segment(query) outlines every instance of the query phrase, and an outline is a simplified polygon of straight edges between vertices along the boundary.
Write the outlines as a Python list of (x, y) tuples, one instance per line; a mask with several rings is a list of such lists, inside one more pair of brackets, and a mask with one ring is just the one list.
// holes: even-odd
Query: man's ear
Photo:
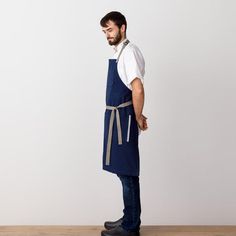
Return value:
[(125, 27), (124, 23), (121, 27), (121, 30), (124, 34), (125, 32)]

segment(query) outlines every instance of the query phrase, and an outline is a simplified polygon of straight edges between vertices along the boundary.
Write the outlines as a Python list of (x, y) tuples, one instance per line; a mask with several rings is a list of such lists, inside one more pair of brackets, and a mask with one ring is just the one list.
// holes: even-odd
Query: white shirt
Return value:
[[(121, 54), (118, 61), (117, 67), (118, 73), (121, 79), (126, 86), (131, 90), (132, 90), (131, 83), (136, 77), (140, 79), (142, 83), (144, 83), (145, 65), (145, 61), (141, 52), (137, 46), (130, 42), (129, 42), (124, 49)], [(124, 39), (124, 40), (114, 47), (115, 52), (112, 58), (116, 60), (123, 45), (123, 43), (128, 39)]]

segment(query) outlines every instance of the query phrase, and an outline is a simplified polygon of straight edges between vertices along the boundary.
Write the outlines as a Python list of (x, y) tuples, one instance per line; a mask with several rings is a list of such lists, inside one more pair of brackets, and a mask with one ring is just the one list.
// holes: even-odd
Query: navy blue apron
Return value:
[(123, 175), (139, 176), (139, 151), (138, 144), (139, 132), (139, 128), (135, 116), (134, 108), (132, 102), (132, 91), (124, 84), (119, 75), (117, 70), (117, 66), (118, 60), (122, 52), (125, 47), (129, 42), (127, 39), (123, 44), (123, 46), (117, 59), (109, 59), (109, 65), (107, 78), (106, 93), (106, 108), (104, 116), (104, 128), (103, 151), (103, 169), (110, 172)]

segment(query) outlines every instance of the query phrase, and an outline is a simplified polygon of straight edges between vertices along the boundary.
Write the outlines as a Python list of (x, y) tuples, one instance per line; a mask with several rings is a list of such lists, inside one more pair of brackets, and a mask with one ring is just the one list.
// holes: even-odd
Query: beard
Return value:
[(120, 31), (118, 31), (117, 35), (112, 38), (109, 38), (113, 40), (111, 41), (110, 42), (108, 38), (108, 41), (109, 45), (116, 45), (121, 41), (122, 37)]

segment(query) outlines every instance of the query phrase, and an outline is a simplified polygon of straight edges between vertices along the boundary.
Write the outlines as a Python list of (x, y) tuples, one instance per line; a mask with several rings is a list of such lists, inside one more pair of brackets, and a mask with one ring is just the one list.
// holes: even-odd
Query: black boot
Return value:
[(122, 220), (123, 222), (123, 217), (119, 219), (118, 220), (113, 222), (111, 221), (107, 221), (104, 223), (104, 227), (108, 230), (112, 229), (118, 226), (121, 226)]
[(121, 226), (118, 226), (114, 228), (109, 230), (105, 230), (101, 231), (101, 236), (137, 236), (141, 235), (139, 233), (139, 231), (133, 232), (124, 230)]

